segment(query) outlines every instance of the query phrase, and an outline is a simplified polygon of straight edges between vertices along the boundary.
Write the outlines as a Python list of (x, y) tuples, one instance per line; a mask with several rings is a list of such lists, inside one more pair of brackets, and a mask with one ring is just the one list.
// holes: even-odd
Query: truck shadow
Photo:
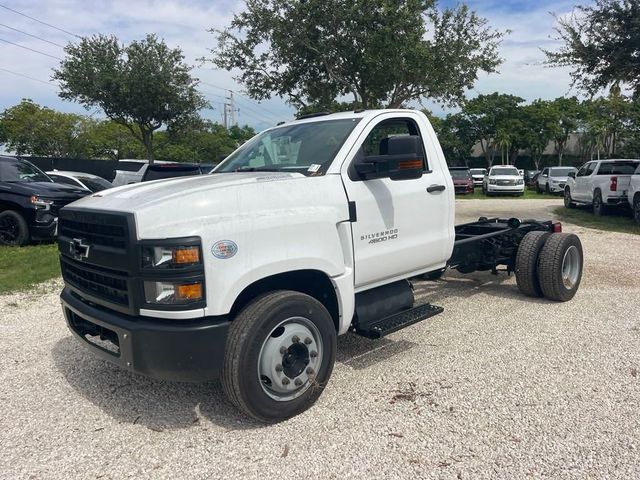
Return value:
[(83, 397), (114, 419), (121, 423), (136, 424), (155, 431), (189, 428), (207, 428), (207, 421), (229, 430), (257, 429), (266, 426), (250, 419), (240, 413), (226, 400), (220, 383), (216, 381), (204, 383), (186, 383), (155, 380), (128, 372), (94, 356), (69, 336), (58, 341), (53, 348), (52, 353), (54, 364), (70, 385)]

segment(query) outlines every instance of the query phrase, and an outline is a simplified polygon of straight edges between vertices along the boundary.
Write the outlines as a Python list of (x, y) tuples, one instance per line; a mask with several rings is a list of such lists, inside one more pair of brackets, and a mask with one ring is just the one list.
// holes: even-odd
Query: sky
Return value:
[[(203, 116), (218, 121), (222, 120), (222, 106), (229, 89), (234, 91), (239, 123), (261, 130), (293, 116), (294, 110), (279, 98), (258, 102), (243, 95), (243, 86), (233, 81), (234, 73), (214, 69), (212, 64), (201, 64), (198, 59), (207, 55), (215, 43), (214, 36), (206, 31), (211, 28), (222, 28), (229, 24), (234, 13), (241, 12), (244, 2), (234, 0), (138, 0), (134, 1), (114, 0), (0, 0), (0, 111), (18, 103), (23, 98), (29, 98), (41, 105), (67, 112), (92, 113), (99, 119), (101, 112), (87, 112), (81, 105), (60, 99), (55, 84), (50, 81), (52, 68), (56, 67), (64, 54), (62, 45), (78, 39), (73, 35), (114, 34), (123, 42), (144, 38), (147, 33), (155, 33), (172, 47), (182, 47), (188, 64), (198, 67), (192, 72), (201, 82), (200, 89), (214, 109), (203, 112)], [(504, 61), (499, 74), (482, 74), (468, 96), (498, 92), (517, 95), (530, 101), (538, 98), (549, 99), (579, 93), (571, 89), (568, 69), (543, 67), (544, 55), (539, 48), (553, 49), (559, 45), (552, 39), (555, 20), (551, 13), (565, 15), (571, 12), (574, 1), (524, 0), (468, 0), (467, 4), (480, 15), (488, 19), (490, 25), (501, 31), (511, 30), (499, 50)], [(422, 104), (438, 115), (444, 115), (449, 110), (426, 99)], [(456, 5), (456, 0), (441, 0), (440, 6)]]

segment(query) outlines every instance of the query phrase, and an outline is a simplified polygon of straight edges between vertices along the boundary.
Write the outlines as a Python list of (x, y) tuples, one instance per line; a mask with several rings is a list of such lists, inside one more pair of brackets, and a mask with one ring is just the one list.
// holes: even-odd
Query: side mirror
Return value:
[(375, 155), (363, 157), (353, 165), (360, 176), (365, 180), (388, 177), (392, 180), (404, 180), (421, 178), (423, 173), (424, 161), (424, 156), (422, 152), (421, 143), (422, 139), (418, 136), (400, 136), (387, 138), (387, 154), (383, 155)]
[(568, 173), (568, 177), (574, 178), (574, 180), (576, 176), (576, 172), (572, 172), (574, 171)]

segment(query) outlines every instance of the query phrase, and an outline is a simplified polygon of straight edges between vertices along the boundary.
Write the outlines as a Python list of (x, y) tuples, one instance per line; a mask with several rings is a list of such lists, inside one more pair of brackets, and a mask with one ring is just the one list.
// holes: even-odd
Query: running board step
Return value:
[(356, 326), (352, 328), (352, 332), (371, 339), (377, 339), (443, 312), (445, 308), (427, 303), (400, 312), (362, 326)]

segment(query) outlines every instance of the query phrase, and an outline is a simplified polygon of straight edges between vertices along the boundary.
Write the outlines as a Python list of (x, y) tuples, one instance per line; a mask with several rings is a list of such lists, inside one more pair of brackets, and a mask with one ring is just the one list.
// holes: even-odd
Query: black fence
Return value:
[(27, 160), (34, 164), (42, 170), (47, 171), (57, 170), (64, 171), (71, 171), (89, 173), (102, 177), (109, 181), (114, 179), (117, 160), (93, 159), (57, 158), (53, 157), (23, 157)]

